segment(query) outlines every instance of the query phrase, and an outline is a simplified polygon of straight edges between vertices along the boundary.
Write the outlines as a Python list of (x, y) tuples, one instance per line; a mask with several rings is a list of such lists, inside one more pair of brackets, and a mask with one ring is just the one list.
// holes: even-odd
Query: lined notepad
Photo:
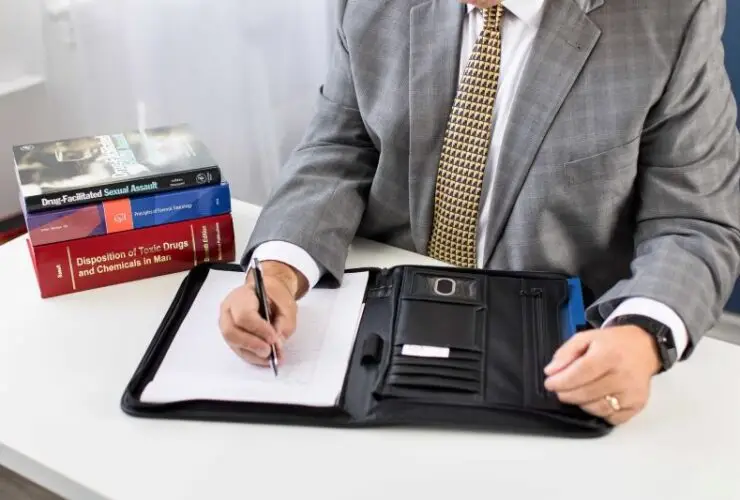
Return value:
[(146, 387), (141, 396), (142, 402), (161, 403), (199, 399), (230, 401), (246, 401), (333, 407), (341, 391), (363, 309), (363, 301), (368, 279), (368, 273), (347, 273), (339, 289), (313, 289), (299, 301), (296, 331), (285, 344), (283, 358), (277, 379), (271, 369), (252, 365), (239, 358), (224, 341), (218, 325), (220, 304), (229, 292), (244, 283), (243, 273), (217, 270), (210, 271), (153, 379)]

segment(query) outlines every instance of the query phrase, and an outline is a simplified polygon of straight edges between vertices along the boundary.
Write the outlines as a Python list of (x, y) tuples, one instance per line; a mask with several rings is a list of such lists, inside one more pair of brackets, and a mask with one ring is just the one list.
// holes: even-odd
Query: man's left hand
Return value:
[[(656, 345), (652, 336), (637, 326), (620, 326), (582, 332), (569, 339), (554, 355), (552, 361), (545, 369), (547, 390), (556, 393), (561, 402), (579, 406), (589, 413), (603, 418), (615, 425), (623, 424), (639, 413), (645, 406), (648, 400), (652, 377), (659, 372), (661, 365)], [(611, 404), (618, 402), (616, 410)]]

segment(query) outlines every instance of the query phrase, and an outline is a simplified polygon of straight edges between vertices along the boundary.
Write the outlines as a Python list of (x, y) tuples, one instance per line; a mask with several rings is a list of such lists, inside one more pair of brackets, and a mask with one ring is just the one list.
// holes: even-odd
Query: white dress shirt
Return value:
[[(497, 95), (493, 112), (493, 132), (481, 201), (481, 208), (478, 231), (478, 242), (485, 241), (489, 218), (495, 209), (489, 196), (510, 111), (542, 17), (545, 0), (503, 0), (505, 11), (503, 26), (501, 67)], [(688, 337), (684, 323), (676, 313), (666, 305), (647, 298), (635, 297), (622, 302), (601, 326), (606, 328), (616, 317), (631, 314), (638, 314), (651, 317), (665, 324), (672, 330), (680, 358), (688, 344)], [(313, 258), (303, 249), (284, 241), (269, 241), (255, 249), (254, 257), (263, 260), (276, 260), (291, 265), (306, 277), (311, 288), (317, 283), (323, 271)], [(483, 16), (479, 8), (469, 5), (463, 28), (459, 71), (462, 76), (473, 47), (483, 27)], [(479, 257), (479, 266), (483, 266), (482, 257)]]

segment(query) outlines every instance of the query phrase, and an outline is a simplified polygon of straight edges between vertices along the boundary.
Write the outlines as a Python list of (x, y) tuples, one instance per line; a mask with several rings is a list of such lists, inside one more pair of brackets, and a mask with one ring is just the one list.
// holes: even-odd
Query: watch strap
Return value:
[(661, 322), (645, 315), (633, 314), (628, 314), (615, 319), (613, 326), (628, 325), (637, 326), (645, 331), (653, 337), (656, 343), (657, 348), (661, 363), (661, 373), (670, 369), (677, 360), (677, 348), (672, 331), (668, 326)]

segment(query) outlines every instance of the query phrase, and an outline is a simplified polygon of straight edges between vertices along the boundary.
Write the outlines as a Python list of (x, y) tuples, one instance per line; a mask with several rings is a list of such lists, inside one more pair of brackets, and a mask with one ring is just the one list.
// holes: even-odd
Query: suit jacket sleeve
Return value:
[(291, 156), (282, 170), (278, 186), (263, 209), (243, 256), (242, 263), (247, 263), (255, 247), (267, 241), (284, 241), (297, 246), (306, 251), (327, 274), (330, 284), (336, 285), (341, 279), (349, 246), (354, 237), (365, 209), (367, 197), (380, 154), (368, 134), (358, 107), (342, 23), (345, 2), (339, 2), (337, 28), (327, 77), (319, 92), (316, 112), (301, 143)]
[(736, 124), (737, 112), (723, 58), (724, 54), (721, 39), (725, 16), (724, 2), (719, 0), (701, 0), (685, 32), (672, 75), (661, 98), (649, 112), (641, 141), (639, 174), (636, 180), (636, 195), (639, 202), (635, 222), (635, 256), (631, 266), (631, 278), (620, 282), (590, 307), (588, 319), (597, 325), (610, 315), (621, 302), (630, 297), (644, 297), (664, 304), (678, 313), (686, 326), (690, 342), (682, 357), (690, 355), (705, 332), (714, 325), (730, 295), (738, 273), (740, 249), (740, 139)]

